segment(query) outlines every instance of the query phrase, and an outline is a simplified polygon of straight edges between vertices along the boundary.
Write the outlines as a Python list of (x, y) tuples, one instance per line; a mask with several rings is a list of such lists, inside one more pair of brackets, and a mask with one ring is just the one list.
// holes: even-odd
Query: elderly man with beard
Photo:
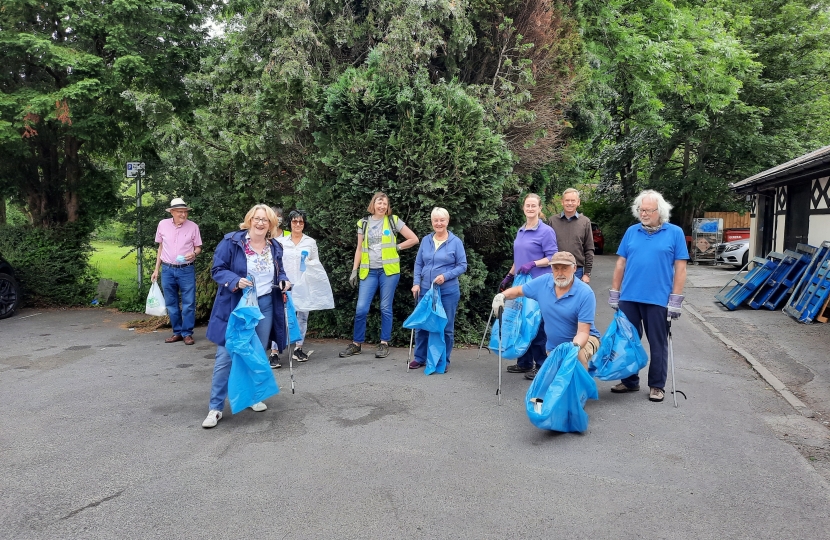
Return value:
[[(539, 303), (546, 330), (546, 351), (549, 355), (558, 345), (569, 341), (579, 348), (578, 358), (583, 367), (587, 370), (588, 362), (598, 348), (600, 335), (594, 324), (596, 301), (594, 294), (590, 286), (580, 280), (574, 280), (577, 263), (572, 253), (560, 251), (553, 255), (550, 263), (552, 273), (541, 276), (521, 286), (509, 288), (495, 296), (492, 304), (494, 313), (498, 313), (499, 308), (503, 308), (506, 299), (513, 299), (522, 296), (535, 300)], [(539, 370), (535, 369), (525, 374), (526, 378), (532, 380)]]
[[(683, 290), (686, 278), (686, 261), (689, 257), (684, 234), (680, 227), (668, 223), (671, 206), (657, 191), (645, 190), (637, 196), (632, 206), (632, 213), (641, 222), (628, 228), (616, 252), (619, 256), (612, 279), (612, 287), (609, 292), (609, 305), (616, 310), (620, 309), (637, 329), (641, 338), (644, 330), (650, 345), (650, 361), (648, 375), (648, 383), (650, 388), (649, 401), (662, 403), (667, 375), (668, 347), (668, 335), (667, 317), (678, 318), (682, 312)], [(615, 393), (635, 392), (639, 390), (639, 374), (634, 374), (613, 387), (611, 391)]]

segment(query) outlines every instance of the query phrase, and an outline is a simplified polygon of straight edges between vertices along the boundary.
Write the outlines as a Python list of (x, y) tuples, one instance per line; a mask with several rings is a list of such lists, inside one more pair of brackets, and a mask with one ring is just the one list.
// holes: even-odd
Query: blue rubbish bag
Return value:
[(432, 287), (422, 298), (411, 315), (406, 320), (403, 324), (403, 328), (424, 330), (428, 332), (428, 350), (424, 374), (429, 375), (433, 373), (445, 373), (447, 364), (446, 345), (444, 334), (447, 322), (447, 316), (441, 300), (440, 288), (433, 283)]
[(292, 293), (289, 291), (284, 294), (286, 313), (287, 311), (286, 317), (288, 328), (287, 338), (288, 340), (286, 347), (291, 344), (298, 342), (302, 339), (302, 335), (296, 313), (296, 309), (293, 302)]
[(549, 355), (533, 380), (526, 394), (526, 408), (529, 419), (537, 428), (563, 432), (585, 432), (588, 426), (588, 416), (584, 409), (585, 402), (589, 399), (599, 399), (596, 384), (584, 368), (577, 358), (578, 350), (571, 342), (562, 343)]
[(258, 305), (254, 287), (247, 287), (236, 308), (231, 312), (226, 332), (226, 347), (232, 361), (228, 384), (228, 396), (232, 413), (237, 413), (280, 392), (264, 349), (255, 331), (257, 324), (263, 317)]
[[(508, 360), (516, 359), (526, 353), (531, 343), (538, 332), (542, 317), (539, 305), (537, 301), (524, 297), (506, 301), (503, 314), (501, 320), (503, 325), (502, 336), (502, 358)], [(492, 327), (489, 349), (496, 355), (499, 350), (499, 321), (495, 321)], [(521, 274), (514, 279), (513, 286), (519, 286), (528, 282), (533, 278), (528, 274)]]
[(642, 344), (637, 330), (621, 310), (617, 310), (615, 316), (601, 340), (599, 348), (590, 361), (588, 371), (591, 376), (604, 381), (620, 380), (637, 373), (648, 364), (648, 356)]

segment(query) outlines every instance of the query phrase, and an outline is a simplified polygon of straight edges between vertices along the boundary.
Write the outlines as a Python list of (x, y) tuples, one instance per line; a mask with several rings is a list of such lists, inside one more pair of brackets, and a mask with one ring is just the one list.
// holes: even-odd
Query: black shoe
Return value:
[(343, 358), (348, 357), (354, 355), (361, 354), (361, 346), (353, 343), (350, 343), (347, 348), (343, 351), (339, 353), (339, 357)]
[(375, 354), (376, 359), (377, 358), (384, 358), (388, 356), (389, 354), (389, 348), (388, 344), (384, 343), (380, 343)]
[(304, 362), (308, 361), (309, 357), (309, 355), (304, 352), (301, 348), (298, 348), (294, 350), (293, 355), (293, 359), (297, 361), (298, 362)]
[(508, 365), (507, 370), (507, 372), (512, 373), (526, 373), (531, 371), (534, 369), (531, 367), (524, 367), (518, 365), (518, 364), (514, 364), (512, 365)]
[(282, 367), (280, 363), (280, 359), (278, 354), (272, 354), (270, 358), (270, 360), (269, 364), (272, 370), (273, 369), (278, 369)]
[(538, 368), (535, 368), (530, 371), (524, 374), (525, 379), (532, 380), (534, 379), (539, 370)]

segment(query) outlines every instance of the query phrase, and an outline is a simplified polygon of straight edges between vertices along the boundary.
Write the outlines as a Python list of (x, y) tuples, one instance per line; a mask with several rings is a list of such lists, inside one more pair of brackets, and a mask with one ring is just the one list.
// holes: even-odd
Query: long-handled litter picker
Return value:
[[(498, 387), (496, 393), (498, 397), (499, 406), (501, 403), (501, 391), (502, 369), (502, 316), (504, 308), (499, 306), (497, 317), (499, 324), (498, 341), (499, 345), (498, 358)], [(491, 314), (492, 316), (492, 309)]]
[(285, 322), (285, 332), (287, 343), (287, 349), (289, 362), (289, 366), (292, 394), (296, 393), (295, 392), (295, 384), (293, 370), (293, 355), (291, 349), (291, 344), (290, 340), (288, 320), (287, 303), (287, 296), (283, 293), (284, 302)]
[(677, 395), (678, 393), (683, 395), (684, 399), (688, 399), (685, 393), (679, 390), (676, 390), (675, 381), (675, 373), (673, 355), (673, 350), (671, 326), (671, 316), (667, 317), (668, 337), (668, 345), (669, 359), (672, 381), (672, 391), (674, 402), (674, 407), (678, 408)]
[(480, 345), (477, 356), (477, 361), (480, 357), (480, 354), (484, 344), (485, 338), (486, 340), (487, 333), (490, 327), (490, 324), (493, 314), (491, 309), (490, 311), (485, 329)]
[[(411, 359), (414, 335), (414, 327), (411, 331), (409, 350), (407, 358), (407, 370), (409, 372)], [(416, 308), (417, 308), (418, 302), (417, 294), (413, 294)]]

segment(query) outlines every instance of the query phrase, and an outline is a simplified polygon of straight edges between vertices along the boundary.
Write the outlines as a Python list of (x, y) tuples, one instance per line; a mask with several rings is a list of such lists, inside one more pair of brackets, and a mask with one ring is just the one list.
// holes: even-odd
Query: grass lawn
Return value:
[(135, 251), (122, 260), (122, 258), (132, 248), (119, 246), (117, 242), (103, 241), (95, 241), (91, 243), (95, 250), (91, 258), (91, 264), (98, 269), (101, 278), (110, 279), (118, 283), (117, 296), (119, 300), (126, 298), (130, 293), (134, 293), (137, 289), (137, 276), (136, 255)]

